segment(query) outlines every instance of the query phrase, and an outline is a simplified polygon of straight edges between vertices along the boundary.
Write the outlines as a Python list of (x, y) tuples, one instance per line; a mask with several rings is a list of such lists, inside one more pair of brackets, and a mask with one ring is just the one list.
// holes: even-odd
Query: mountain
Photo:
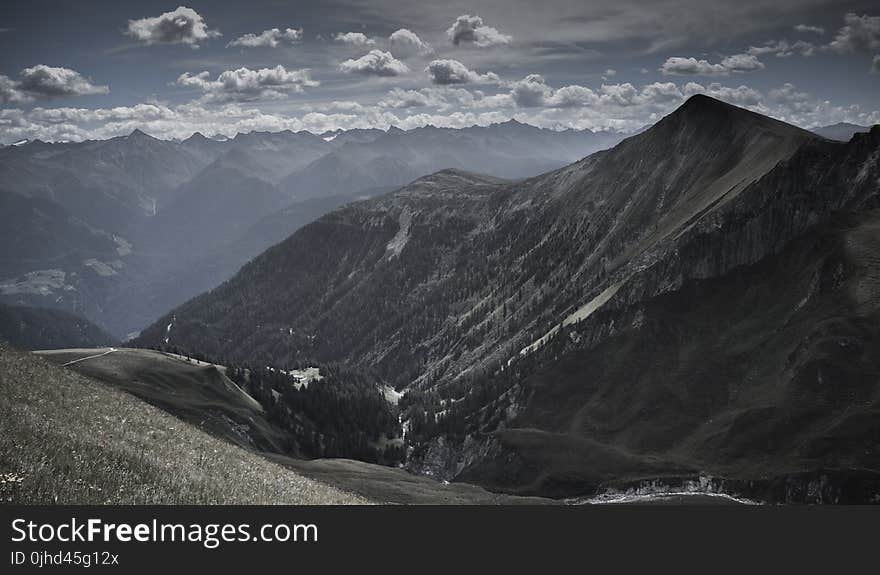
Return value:
[(28, 197), (41, 198), (56, 202), (76, 216), (101, 229), (124, 235), (128, 228), (153, 214), (157, 204), (167, 199), (168, 193), (200, 171), (204, 166), (203, 160), (188, 152), (181, 145), (156, 139), (136, 129), (131, 134), (107, 140), (53, 144), (37, 142), (0, 149), (0, 189)]
[(369, 370), (400, 391), (412, 469), (513, 493), (564, 496), (591, 494), (611, 481), (712, 474), (768, 491), (774, 499), (859, 498), (855, 468), (878, 483), (878, 344), (877, 224), (880, 127), (843, 144), (704, 96), (696, 96), (649, 129), (559, 170), (513, 183), (451, 169), (423, 178), (390, 194), (344, 207), (306, 226), (249, 263), (233, 279), (174, 310), (142, 333), (141, 345), (171, 344), (215, 357), (282, 367), (304, 361), (339, 362)]
[(835, 124), (821, 127), (813, 128), (812, 131), (817, 134), (829, 139), (846, 142), (852, 139), (853, 135), (857, 133), (866, 133), (872, 128), (844, 122)]
[[(0, 259), (0, 302), (63, 309), (85, 317), (121, 338), (137, 332), (163, 312), (231, 277), (246, 261), (315, 218), (344, 203), (392, 189), (438, 169), (467, 163), (489, 169), (503, 166), (531, 175), (564, 163), (547, 157), (576, 153), (576, 142), (599, 142), (590, 132), (556, 132), (529, 127), (499, 126), (461, 130), (398, 130), (356, 129), (317, 135), (302, 131), (252, 132), (229, 138), (209, 138), (197, 132), (181, 142), (158, 140), (137, 129), (124, 137), (76, 143), (47, 143), (36, 140), (0, 149), (1, 236), (9, 247)], [(532, 162), (530, 147), (542, 148), (541, 160)], [(369, 151), (377, 140), (395, 142), (381, 147)]]
[(428, 126), (407, 131), (392, 129), (380, 135), (374, 133), (331, 136), (336, 149), (301, 169), (293, 172), (282, 181), (281, 186), (295, 197), (310, 197), (330, 193), (351, 193), (374, 187), (401, 186), (421, 176), (445, 169), (475, 171), (505, 178), (519, 178), (534, 175), (560, 167), (618, 142), (624, 136), (614, 133), (594, 133), (587, 130), (553, 131), (511, 121), (486, 127), (473, 127), (461, 129), (439, 128)]
[(87, 320), (62, 311), (20, 306), (9, 306), (0, 304), (0, 339), (7, 342), (16, 348), (29, 350), (44, 349), (94, 347), (116, 343), (115, 339)]

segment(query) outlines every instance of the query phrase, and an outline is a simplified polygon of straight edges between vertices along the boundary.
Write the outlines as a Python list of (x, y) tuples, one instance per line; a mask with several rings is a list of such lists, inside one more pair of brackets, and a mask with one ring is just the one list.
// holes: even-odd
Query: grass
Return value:
[(136, 398), (27, 353), (13, 350), (0, 342), (0, 499), (3, 503), (38, 504), (365, 504), (368, 500), (295, 473), (256, 454), (213, 437)]

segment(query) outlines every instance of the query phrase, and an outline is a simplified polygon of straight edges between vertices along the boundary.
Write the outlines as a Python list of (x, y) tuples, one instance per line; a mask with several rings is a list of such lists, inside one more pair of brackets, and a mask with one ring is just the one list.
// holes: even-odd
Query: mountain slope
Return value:
[[(714, 126), (696, 98), (646, 132), (561, 170), (516, 184), (449, 171), (419, 180), (393, 194), (355, 205), (315, 222), (247, 266), (222, 289), (175, 311), (182, 331), (191, 318), (207, 338), (217, 334), (224, 342), (235, 325), (236, 342), (224, 345), (198, 340), (206, 353), (247, 355), (251, 350), (240, 341), (255, 341), (280, 350), (271, 359), (277, 363), (292, 359), (294, 344), (273, 331), (291, 326), (315, 336), (312, 351), (319, 358), (376, 364), (397, 386), (410, 384), (409, 375), (453, 376), (473, 365), (506, 358), (553, 326), (566, 309), (574, 310), (607, 287), (606, 278), (697, 217), (724, 203), (814, 135), (713, 100)], [(230, 299), (250, 302), (206, 312)], [(187, 344), (186, 331), (179, 332), (177, 342)], [(482, 341), (478, 347), (462, 338)], [(338, 330), (343, 317), (349, 325)]]
[(137, 130), (124, 137), (74, 143), (31, 142), (0, 148), (0, 234), (9, 248), (0, 260), (0, 301), (66, 310), (89, 319), (120, 338), (136, 333), (161, 313), (230, 277), (245, 261), (286, 237), (300, 225), (355, 197), (371, 197), (441, 168), (467, 166), (529, 176), (562, 164), (621, 138), (616, 134), (545, 130), (513, 123), (459, 130), (428, 128), (413, 130), (346, 130), (317, 135), (306, 132), (252, 132), (229, 138), (209, 138), (197, 133), (181, 142), (157, 140)]
[(127, 394), (47, 362), (31, 354), (11, 350), (0, 343), (0, 467), (6, 479), (0, 486), (0, 498), (15, 504), (314, 504), (365, 504), (367, 499), (302, 476), (247, 450), (229, 444)]
[(46, 349), (64, 347), (93, 347), (115, 343), (115, 339), (87, 320), (62, 311), (21, 306), (11, 306), (0, 304), (0, 339), (19, 349)]
[[(763, 349), (779, 315), (810, 293), (812, 282), (860, 285), (870, 318), (875, 300), (876, 261), (869, 245), (855, 257), (817, 250), (815, 237), (834, 238), (832, 246), (873, 235), (870, 210), (878, 205), (879, 128), (843, 144), (700, 95), (645, 132), (560, 170), (521, 182), (507, 183), (455, 171), (441, 172), (388, 195), (346, 207), (312, 223), (250, 263), (232, 281), (174, 310), (173, 344), (204, 353), (282, 365), (310, 358), (365, 366), (406, 392), (400, 403), (408, 412), (412, 467), (451, 477), (465, 477), (501, 489), (531, 493), (581, 494), (612, 478), (696, 472), (707, 467), (744, 476), (862, 465), (877, 468), (869, 453), (836, 462), (796, 451), (778, 465), (758, 465), (759, 459), (778, 455), (768, 438), (779, 432), (792, 444), (822, 437), (811, 424), (757, 428), (750, 448), (718, 457), (698, 428), (706, 418), (735, 419), (736, 410), (772, 407), (782, 422), (796, 411), (788, 394), (770, 392), (771, 386), (803, 377), (802, 372), (772, 372), (793, 350), (814, 344), (808, 333), (792, 329), (780, 331), (778, 343)], [(873, 436), (875, 379), (862, 384), (861, 426), (848, 428), (855, 446)], [(749, 354), (768, 353), (753, 369), (766, 369), (737, 405), (730, 390)], [(816, 300), (820, 309), (837, 309), (844, 322), (865, 330), (860, 308), (836, 292)], [(625, 326), (644, 321), (634, 311), (666, 312), (661, 331), (635, 332), (633, 343), (614, 339)], [(716, 430), (725, 446), (748, 436), (736, 426)], [(156, 344), (170, 316), (144, 332), (142, 343)], [(717, 353), (725, 342), (735, 342), (740, 329), (744, 355)], [(577, 339), (584, 348), (562, 362), (560, 345)], [(871, 350), (876, 338), (871, 330), (860, 332), (860, 349)], [(832, 272), (848, 256), (862, 272)], [(702, 324), (723, 319), (716, 334), (699, 335)], [(754, 293), (763, 293), (757, 316), (747, 314)], [(737, 273), (754, 274), (754, 292), (737, 280)], [(717, 288), (694, 291), (694, 282), (714, 282)], [(875, 373), (868, 353), (858, 370)], [(657, 340), (662, 344), (654, 355), (643, 350)], [(537, 380), (530, 374), (548, 371), (557, 375)], [(839, 376), (852, 386), (853, 371)], [(835, 216), (847, 223), (832, 227)], [(585, 337), (580, 328), (595, 325)], [(651, 426), (636, 425), (642, 416)]]

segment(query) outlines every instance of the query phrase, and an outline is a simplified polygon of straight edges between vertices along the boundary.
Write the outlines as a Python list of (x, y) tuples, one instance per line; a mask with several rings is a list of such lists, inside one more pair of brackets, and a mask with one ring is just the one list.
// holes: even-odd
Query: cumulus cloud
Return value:
[(434, 84), (443, 85), (473, 83), (497, 83), (501, 79), (494, 73), (490, 72), (483, 74), (470, 70), (463, 64), (459, 61), (450, 59), (440, 59), (431, 61), (425, 70), (430, 76), (431, 80)]
[(756, 56), (752, 54), (736, 54), (722, 59), (721, 64), (724, 68), (730, 72), (746, 72), (759, 70), (765, 68), (764, 64), (760, 62)]
[(784, 83), (780, 88), (771, 89), (768, 93), (769, 98), (775, 102), (788, 103), (788, 104), (809, 101), (809, 93), (798, 91), (794, 85), (790, 83)]
[(399, 88), (393, 88), (379, 103), (380, 107), (400, 109), (405, 108), (420, 107), (439, 106), (445, 103), (434, 94), (421, 90), (406, 90)]
[(210, 74), (206, 71), (193, 75), (189, 73), (181, 74), (176, 81), (178, 85), (195, 88), (204, 92), (206, 101), (219, 102), (240, 101), (238, 102), (266, 99), (279, 99), (287, 97), (289, 94), (302, 92), (305, 87), (314, 87), (319, 85), (318, 81), (311, 79), (309, 69), (289, 70), (280, 65), (273, 68), (266, 68), (255, 70), (244, 67), (223, 72), (214, 80), (210, 79)]
[(538, 74), (531, 74), (520, 80), (512, 83), (511, 88), (511, 94), (516, 104), (522, 107), (536, 107), (545, 105), (545, 101), (553, 92), (552, 88), (546, 84), (545, 78)]
[(200, 42), (213, 37), (222, 36), (218, 30), (209, 30), (202, 16), (192, 9), (184, 6), (180, 6), (174, 10), (155, 17), (149, 17), (133, 20), (129, 20), (126, 33), (139, 41), (148, 45), (157, 44), (185, 44), (197, 49)]
[(880, 74), (880, 55), (875, 55), (873, 58), (872, 62), (871, 73), (876, 74)]
[(589, 108), (605, 111), (610, 114), (618, 114), (621, 109), (639, 107), (649, 108), (668, 105), (682, 100), (683, 94), (673, 82), (657, 82), (646, 85), (639, 89), (630, 83), (604, 84), (597, 90), (578, 85), (570, 85), (555, 89), (548, 85), (542, 76), (532, 73), (521, 80), (511, 84), (511, 97), (518, 107), (527, 108), (543, 107), (552, 109)]
[(859, 15), (852, 13), (847, 13), (844, 18), (845, 25), (839, 29), (828, 48), (833, 51), (842, 54), (860, 52), (864, 53), (880, 51), (880, 16)]
[(419, 54), (423, 55), (433, 53), (433, 49), (431, 45), (421, 39), (417, 34), (406, 28), (401, 28), (391, 34), (389, 38), (392, 47), (397, 51), (405, 55)]
[(456, 107), (472, 109), (477, 108), (494, 108), (509, 107), (514, 104), (508, 94), (502, 94), (486, 95), (482, 90), (472, 90), (450, 86), (436, 86), (412, 90), (393, 88), (378, 104), (379, 108), (394, 109), (402, 109), (431, 107), (443, 111)]
[(823, 27), (801, 24), (797, 24), (799, 25), (794, 26), (794, 30), (801, 33), (811, 33), (820, 34), (820, 35), (825, 33), (825, 29)]
[(512, 41), (512, 36), (504, 34), (495, 28), (484, 25), (483, 19), (477, 15), (472, 16), (466, 14), (458, 17), (452, 25), (447, 31), (447, 35), (451, 42), (456, 45), (465, 44), (472, 44), (478, 47), (487, 47), (507, 44)]
[(367, 37), (365, 34), (358, 32), (348, 32), (346, 33), (338, 33), (333, 36), (334, 41), (355, 46), (370, 46), (376, 44), (375, 40)]
[(711, 63), (704, 59), (698, 60), (692, 57), (670, 57), (663, 63), (659, 69), (663, 75), (692, 75), (715, 76), (725, 76), (731, 73), (738, 73), (759, 70), (764, 68), (764, 64), (753, 54), (746, 53), (724, 57), (720, 63)]
[(292, 44), (301, 40), (303, 33), (303, 29), (297, 29), (287, 28), (283, 31), (277, 28), (273, 28), (264, 31), (259, 34), (249, 33), (242, 36), (228, 43), (226, 47), (245, 47), (249, 48), (258, 47), (269, 47), (274, 48), (284, 44)]
[(90, 79), (71, 69), (62, 67), (54, 67), (41, 64), (21, 70), (18, 81), (0, 74), (0, 102), (17, 104), (30, 102), (39, 99), (50, 99), (64, 97), (103, 94), (109, 93), (109, 87), (104, 85), (94, 85)]
[(401, 61), (396, 59), (390, 52), (375, 49), (360, 58), (346, 60), (339, 65), (340, 70), (346, 73), (354, 73), (386, 77), (400, 76), (409, 72), (409, 67)]

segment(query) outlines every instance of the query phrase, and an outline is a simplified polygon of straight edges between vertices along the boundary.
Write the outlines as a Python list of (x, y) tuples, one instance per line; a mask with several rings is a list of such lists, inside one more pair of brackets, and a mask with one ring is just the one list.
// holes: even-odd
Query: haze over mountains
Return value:
[[(878, 259), (880, 252), (880, 127), (841, 143), (704, 96), (696, 96), (649, 129), (611, 148), (540, 176), (512, 182), (457, 169), (438, 172), (389, 193), (336, 210), (307, 225), (247, 264), (229, 281), (173, 310), (142, 333), (138, 345), (171, 346), (243, 364), (288, 368), (305, 363), (338, 362), (373, 374), (405, 394), (400, 400), (411, 469), (514, 493), (565, 496), (589, 493), (605, 482), (709, 472), (776, 491), (781, 500), (812, 489), (837, 498), (858, 469), (876, 487), (880, 471), (880, 357)], [(332, 154), (320, 158), (346, 173)]]
[(91, 320), (118, 337), (135, 332), (172, 307), (230, 277), (245, 262), (307, 222), (346, 202), (392, 189), (415, 178), (443, 168), (476, 169), (502, 177), (518, 178), (557, 167), (617, 142), (623, 135), (582, 131), (554, 132), (511, 122), (480, 128), (452, 130), (427, 127), (409, 131), (354, 130), (316, 135), (307, 132), (247, 133), (228, 139), (209, 138), (197, 133), (182, 142), (160, 141), (138, 130), (125, 137), (79, 143), (29, 142), (0, 149), (0, 227), (6, 247), (0, 266), (0, 302), (66, 309)]

